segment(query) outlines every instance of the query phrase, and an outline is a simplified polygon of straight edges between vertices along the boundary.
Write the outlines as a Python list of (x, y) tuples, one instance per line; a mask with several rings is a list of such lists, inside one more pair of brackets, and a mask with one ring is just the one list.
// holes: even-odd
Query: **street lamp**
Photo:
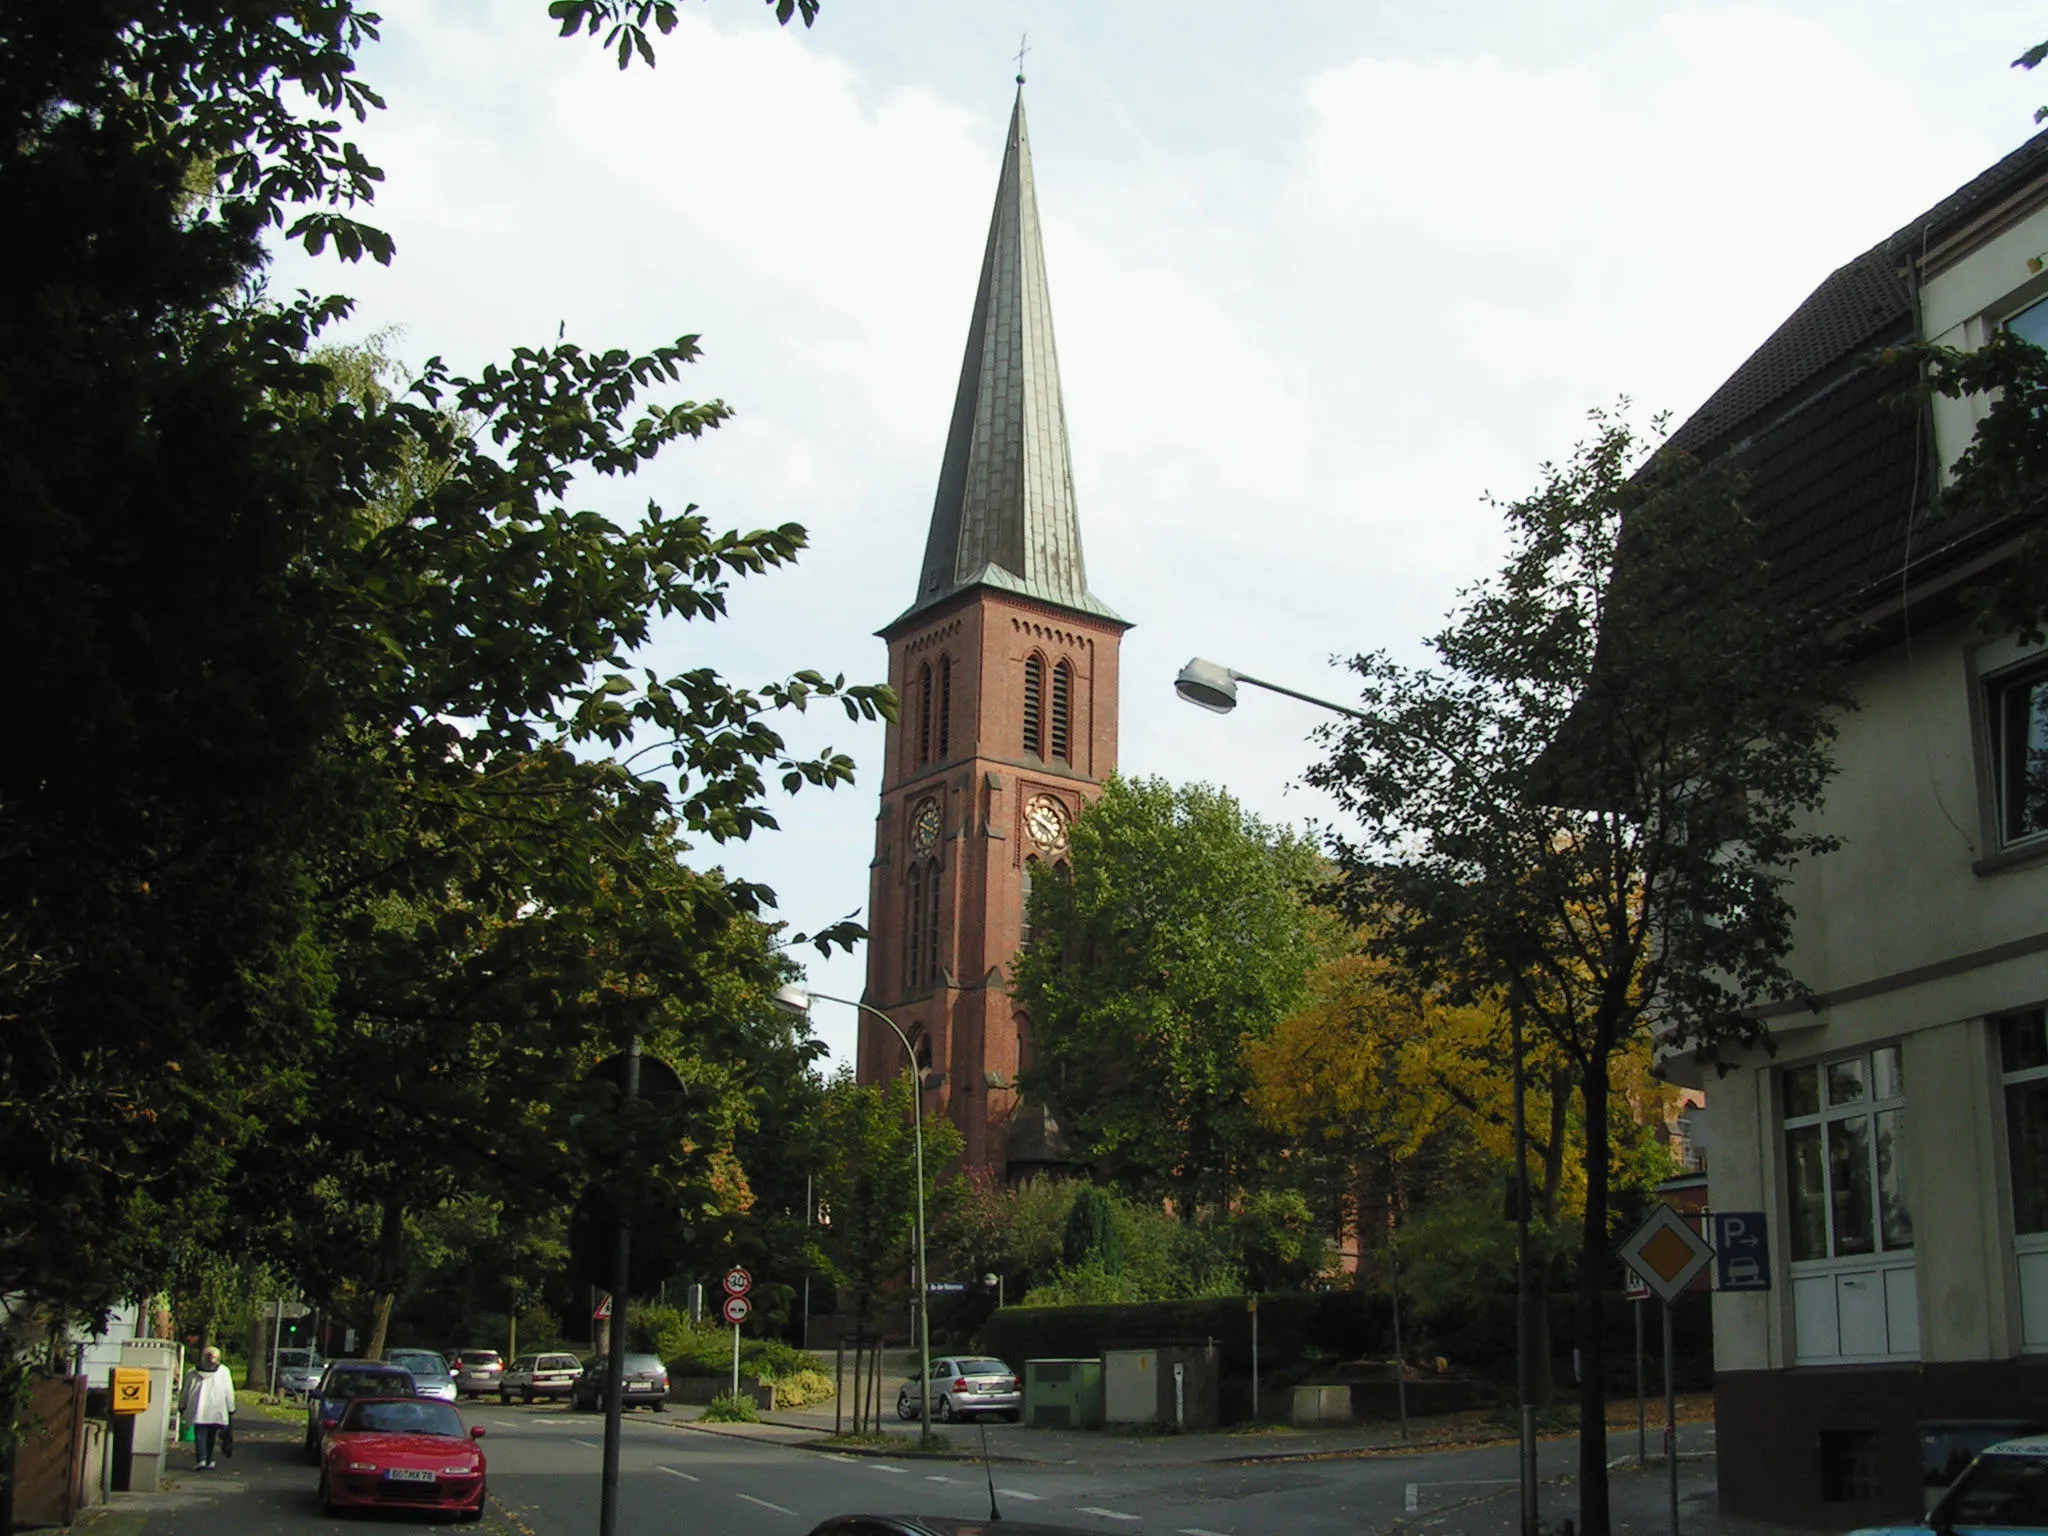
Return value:
[(1193, 658), (1182, 668), (1175, 681), (1176, 692), (1186, 701), (1216, 713), (1230, 713), (1237, 703), (1237, 684), (1241, 682), (1287, 696), (1356, 719), (1366, 718), (1361, 711), (1281, 685), (1265, 681), (1201, 658)]
[(916, 1292), (913, 1301), (918, 1316), (920, 1357), (921, 1437), (931, 1435), (929, 1301), (925, 1238), (925, 1184), (921, 1108), (924, 1085), (918, 1078), (918, 1058), (907, 1035), (890, 1015), (863, 1002), (812, 992), (800, 983), (790, 983), (777, 988), (771, 999), (776, 1007), (793, 1014), (808, 1015), (813, 999), (848, 1005), (881, 1021), (895, 1034), (905, 1049), (913, 1080), (913, 1113), (916, 1180), (915, 1238), (916, 1250)]
[[(1534, 1406), (1529, 1397), (1534, 1375), (1528, 1350), (1532, 1334), (1529, 1316), (1529, 1203), (1525, 1109), (1525, 1076), (1521, 1009), (1511, 1002), (1513, 1110), (1517, 1243), (1517, 1294), (1516, 1317), (1517, 1364), (1520, 1429), (1519, 1481), (1521, 1498), (1521, 1530), (1525, 1536), (1534, 1536), (1537, 1524)], [(1215, 662), (1194, 657), (1180, 670), (1175, 682), (1176, 692), (1186, 701), (1216, 713), (1229, 713), (1236, 705), (1237, 683), (1248, 683), (1358, 720), (1369, 718), (1359, 710), (1244, 674)]]

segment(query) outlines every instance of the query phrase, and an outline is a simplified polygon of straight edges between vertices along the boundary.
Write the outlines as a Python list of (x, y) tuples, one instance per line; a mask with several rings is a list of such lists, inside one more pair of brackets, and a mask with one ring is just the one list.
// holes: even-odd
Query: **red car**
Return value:
[(354, 1398), (324, 1441), (319, 1491), (323, 1508), (330, 1513), (352, 1508), (386, 1508), (450, 1512), (469, 1522), (480, 1519), (484, 1511), (486, 1462), (477, 1440), (486, 1433), (481, 1426), (466, 1430), (455, 1407), (432, 1398)]

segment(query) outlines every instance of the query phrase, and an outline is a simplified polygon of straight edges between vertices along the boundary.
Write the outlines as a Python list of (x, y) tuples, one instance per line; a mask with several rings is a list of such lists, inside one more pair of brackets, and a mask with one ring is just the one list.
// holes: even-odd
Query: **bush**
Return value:
[(701, 1417), (705, 1420), (716, 1422), (758, 1422), (759, 1416), (753, 1401), (749, 1398), (721, 1394), (713, 1399)]
[(826, 1400), (833, 1396), (835, 1391), (831, 1377), (815, 1369), (804, 1369), (761, 1379), (771, 1382), (774, 1392), (774, 1403), (777, 1408), (795, 1408)]

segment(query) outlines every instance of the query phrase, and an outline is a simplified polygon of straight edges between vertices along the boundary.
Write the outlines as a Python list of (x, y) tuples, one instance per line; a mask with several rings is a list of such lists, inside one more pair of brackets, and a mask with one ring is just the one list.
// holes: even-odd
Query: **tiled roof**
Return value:
[(1013, 114), (916, 598), (890, 628), (972, 586), (993, 587), (1118, 622), (1118, 616), (1089, 591), (1085, 573), (1028, 138), (1020, 89)]
[(1763, 524), (1766, 546), (1786, 595), (1802, 602), (1867, 602), (1934, 572), (1982, 544), (1984, 526), (1927, 513), (1937, 474), (1925, 414), (1906, 398), (1914, 380), (1883, 368), (1874, 356), (1883, 345), (1913, 340), (1916, 321), (1909, 275), (1916, 256), (1940, 236), (2030, 180), (2048, 174), (2048, 132), (2043, 132), (1832, 275), (1671, 436), (1673, 445), (1704, 458), (1731, 456), (1750, 478), (1750, 506)]

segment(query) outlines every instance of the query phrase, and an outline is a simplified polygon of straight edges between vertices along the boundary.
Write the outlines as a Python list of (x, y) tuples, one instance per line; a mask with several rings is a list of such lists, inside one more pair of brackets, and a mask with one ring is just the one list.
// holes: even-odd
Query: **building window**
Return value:
[(1050, 757), (1071, 763), (1070, 731), (1072, 680), (1072, 668), (1064, 659), (1053, 668), (1050, 726)]
[(934, 689), (932, 671), (928, 663), (920, 666), (917, 688), (918, 694), (918, 724), (916, 758), (917, 765), (922, 767), (931, 761), (933, 722)]
[(1818, 1435), (1822, 1501), (1832, 1503), (1866, 1504), (1876, 1501), (1879, 1492), (1877, 1434), (1864, 1430), (1821, 1430)]
[(2003, 1016), (1995, 1021), (1999, 1037), (2016, 1257), (2021, 1307), (2022, 1345), (2029, 1350), (2048, 1350), (2048, 1010), (2036, 1008)]
[(1026, 659), (1024, 666), (1023, 730), (1023, 749), (1027, 754), (1044, 757), (1043, 719), (1044, 681), (1045, 664), (1042, 657), (1035, 653)]
[(1988, 679), (1987, 713), (1992, 739), (1993, 788), (2001, 842), (2011, 844), (2048, 832), (2048, 668), (2036, 667)]
[(1791, 1258), (1795, 1260), (1860, 1255), (1912, 1247), (1912, 1229), (1904, 1182), (1904, 1092), (1898, 1047), (1889, 1046), (1845, 1059), (1787, 1069), (1783, 1078), (1786, 1149), (1791, 1191)]
[(1020, 950), (1030, 946), (1032, 934), (1030, 906), (1038, 860), (1034, 857), (1025, 859), (1022, 866), (1019, 945)]
[(1801, 1362), (1911, 1357), (1919, 1351), (1916, 1281), (1912, 1253), (1914, 1238), (1905, 1175), (1905, 1093), (1899, 1047), (1885, 1046), (1842, 1058), (1783, 1069), (1780, 1075), (1786, 1193), (1787, 1248), (1792, 1267), (1797, 1356)]
[(940, 942), (941, 920), (941, 873), (938, 865), (934, 863), (927, 867), (924, 922), (925, 929), (924, 952), (927, 966), (920, 980), (927, 985), (936, 981), (941, 967)]
[(937, 678), (938, 695), (937, 714), (937, 758), (943, 762), (950, 754), (950, 705), (952, 664), (950, 656), (941, 656)]
[(2004, 320), (2004, 329), (2042, 349), (2048, 349), (2048, 300), (2040, 300)]

